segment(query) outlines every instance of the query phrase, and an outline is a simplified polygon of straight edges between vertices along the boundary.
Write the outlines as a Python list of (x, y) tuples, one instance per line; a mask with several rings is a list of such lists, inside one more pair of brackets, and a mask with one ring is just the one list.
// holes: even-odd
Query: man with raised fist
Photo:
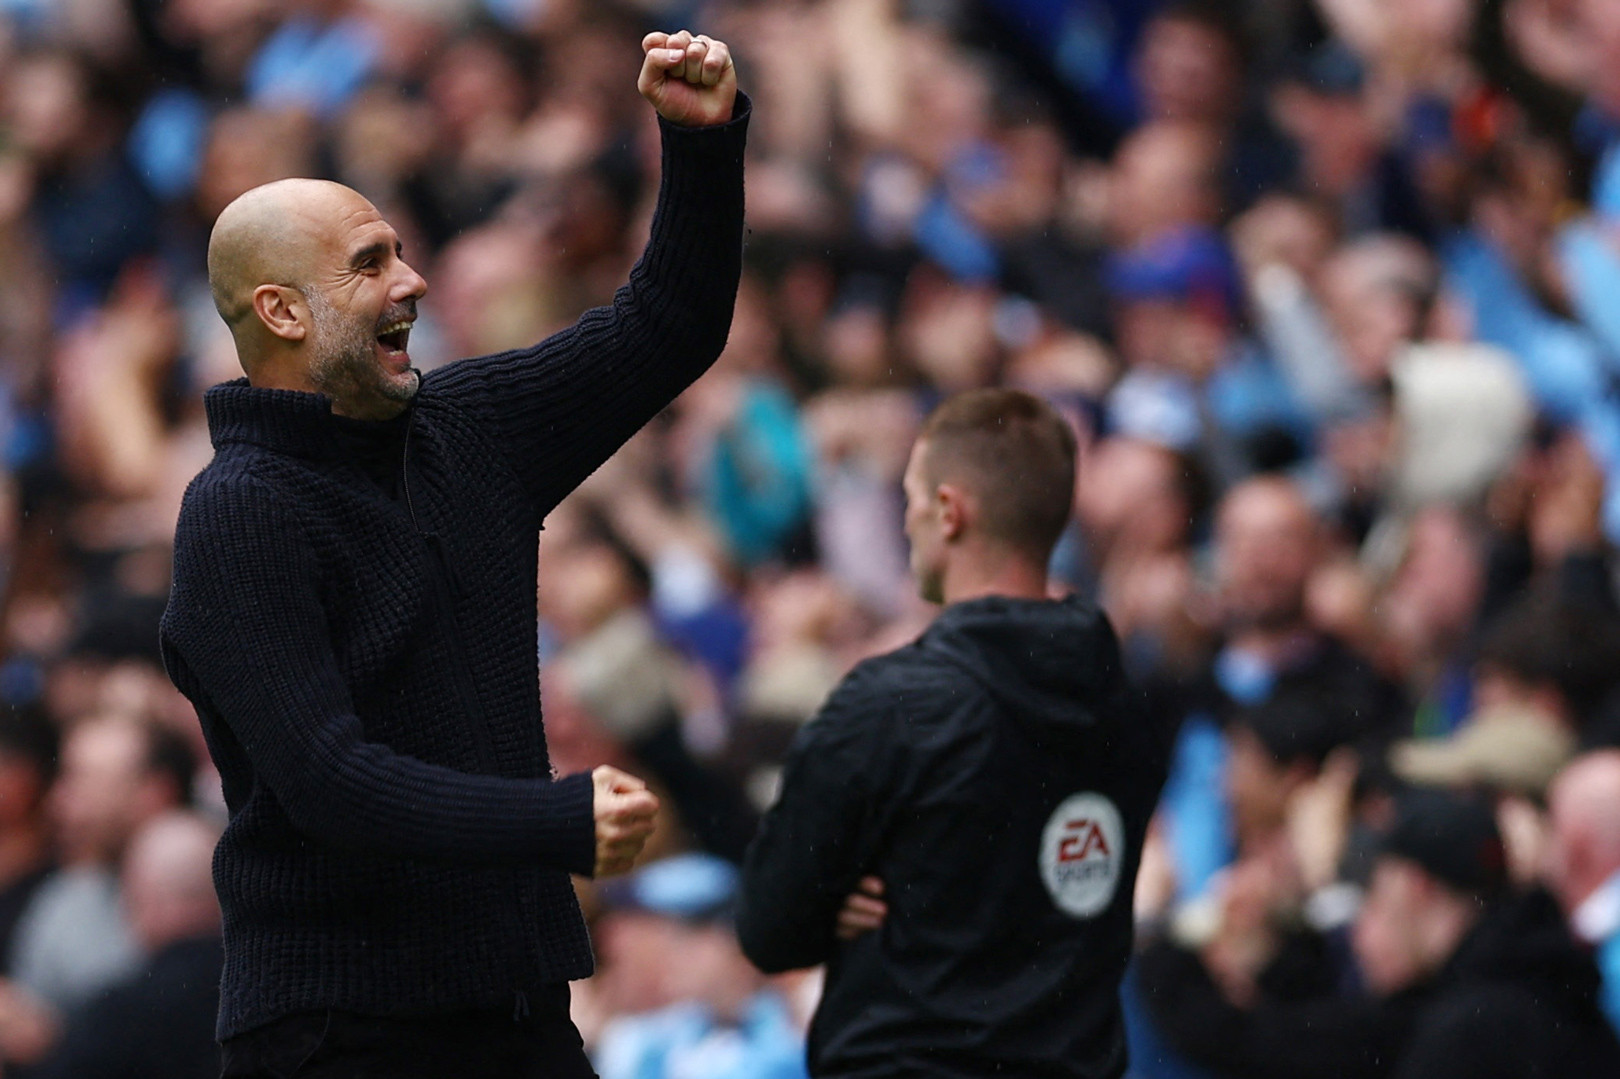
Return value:
[(663, 180), (647, 249), (612, 303), (534, 347), (453, 363), (423, 376), (412, 365), (407, 342), (426, 283), (406, 262), (395, 230), (353, 189), (314, 179), (284, 180), (248, 191), (220, 213), (209, 242), (209, 281), (247, 376), (206, 394), (215, 459), (192, 484), (182, 509), (162, 645), (170, 676), (198, 709), (231, 817), (214, 860), (226, 951), (218, 1029), (228, 1076), (591, 1076), (568, 1010), (568, 981), (589, 975), (593, 959), (568, 874), (601, 875), (629, 869), (651, 830), (656, 801), (639, 780), (610, 768), (556, 779), (551, 773), (539, 710), (535, 600), (537, 532), (546, 513), (715, 360), (726, 340), (741, 265), (743, 144), (749, 108), (725, 44), (687, 32), (647, 35), (638, 87), (660, 115)]

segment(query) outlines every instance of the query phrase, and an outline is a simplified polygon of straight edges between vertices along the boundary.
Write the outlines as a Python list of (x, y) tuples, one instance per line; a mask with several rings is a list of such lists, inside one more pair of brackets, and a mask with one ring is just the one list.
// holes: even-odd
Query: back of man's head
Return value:
[(975, 527), (981, 539), (1044, 563), (1069, 519), (1072, 507), (1077, 447), (1074, 431), (1056, 410), (1036, 396), (1012, 389), (985, 389), (963, 393), (945, 400), (928, 418), (918, 438), (923, 448), (923, 473), (929, 487), (951, 482), (967, 489), (977, 501), (979, 510)]

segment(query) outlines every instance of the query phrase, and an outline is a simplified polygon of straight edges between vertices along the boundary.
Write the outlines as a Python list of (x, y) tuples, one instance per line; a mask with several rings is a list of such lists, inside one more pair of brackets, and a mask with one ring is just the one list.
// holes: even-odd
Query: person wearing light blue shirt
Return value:
[(618, 912), (657, 916), (668, 924), (671, 960), (666, 971), (667, 987), (675, 1002), (655, 1010), (613, 1018), (601, 1030), (591, 1057), (601, 1079), (807, 1079), (804, 1036), (783, 997), (772, 990), (742, 954), (733, 929), (738, 872), (731, 864), (708, 854), (682, 854), (653, 863), (602, 890), (609, 917)]

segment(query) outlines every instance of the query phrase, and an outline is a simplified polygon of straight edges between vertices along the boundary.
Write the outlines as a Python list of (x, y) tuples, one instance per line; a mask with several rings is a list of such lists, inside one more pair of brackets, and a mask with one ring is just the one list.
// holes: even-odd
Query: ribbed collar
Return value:
[(348, 456), (352, 440), (345, 435), (359, 423), (332, 414), (330, 397), (324, 394), (252, 386), (244, 377), (208, 389), (204, 399), (212, 443), (217, 449), (231, 443), (254, 444), (305, 458), (326, 459)]

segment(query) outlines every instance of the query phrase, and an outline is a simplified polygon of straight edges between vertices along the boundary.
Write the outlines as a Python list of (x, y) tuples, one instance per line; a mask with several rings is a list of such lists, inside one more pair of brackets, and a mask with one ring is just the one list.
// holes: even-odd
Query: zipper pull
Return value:
[(530, 1018), (531, 1012), (526, 992), (522, 990), (514, 990), (514, 1000), (513, 1023), (519, 1023), (525, 1021)]

